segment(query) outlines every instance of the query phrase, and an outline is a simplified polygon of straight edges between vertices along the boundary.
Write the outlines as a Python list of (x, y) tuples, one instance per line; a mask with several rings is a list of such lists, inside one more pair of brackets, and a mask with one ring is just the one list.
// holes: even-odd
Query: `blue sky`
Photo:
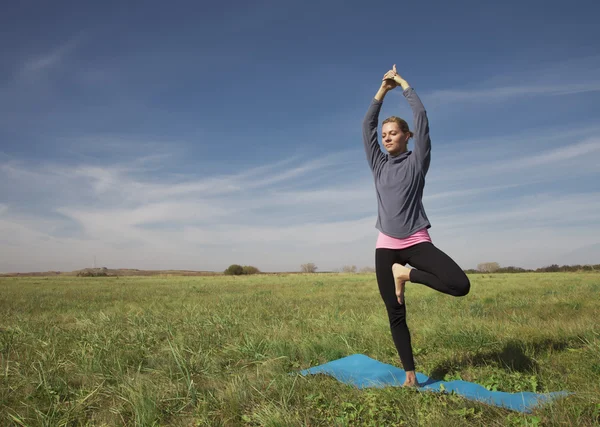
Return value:
[[(376, 198), (361, 139), (361, 121), (382, 76), (394, 64), (421, 97), (429, 115), (433, 148), (424, 201), (431, 224), (433, 242), (467, 269), (490, 260), (505, 266), (538, 267), (551, 264), (600, 263), (600, 30), (596, 21), (600, 8), (597, 2), (492, 2), (438, 2), (402, 3), (329, 1), (186, 2), (56, 2), (23, 1), (3, 7), (0, 67), (0, 271), (74, 270), (96, 264), (113, 268), (223, 270), (231, 263), (250, 264), (266, 271), (297, 271), (302, 263), (313, 262), (323, 271), (353, 264), (360, 268), (374, 265)], [(412, 123), (411, 113), (399, 90), (387, 96), (381, 116), (398, 115)]]

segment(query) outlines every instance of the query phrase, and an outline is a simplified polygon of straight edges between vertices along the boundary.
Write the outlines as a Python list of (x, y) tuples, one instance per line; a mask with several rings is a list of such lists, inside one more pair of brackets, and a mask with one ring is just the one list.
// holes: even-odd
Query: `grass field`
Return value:
[(374, 274), (327, 274), (200, 277), (0, 278), (0, 425), (38, 426), (87, 425), (193, 426), (246, 425), (284, 426), (305, 425), (429, 426), (560, 425), (578, 426), (599, 425), (600, 414), (600, 273), (530, 273), (526, 274), (471, 275), (472, 291), (466, 298), (444, 296), (422, 286), (408, 283), (406, 294), (408, 314), (418, 370), (438, 379), (466, 379), (503, 392), (568, 390), (575, 394), (527, 415), (479, 404), (454, 396), (397, 388), (358, 390), (326, 376), (301, 376), (288, 374), (357, 352), (400, 367)]

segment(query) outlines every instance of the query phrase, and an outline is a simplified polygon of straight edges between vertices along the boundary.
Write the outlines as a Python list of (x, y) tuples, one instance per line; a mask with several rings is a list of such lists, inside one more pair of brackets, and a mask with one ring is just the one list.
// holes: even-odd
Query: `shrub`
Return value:
[(301, 272), (306, 273), (315, 273), (318, 267), (313, 263), (307, 263), (301, 265)]
[(229, 275), (247, 275), (260, 273), (259, 269), (253, 266), (243, 266), (236, 264), (231, 264), (224, 272), (224, 274)]
[(77, 277), (104, 277), (109, 276), (106, 266), (102, 268), (87, 268), (82, 270), (77, 273)]
[(243, 268), (243, 272), (242, 274), (250, 275), (251, 274), (256, 274), (260, 273), (260, 270), (257, 268), (253, 266), (244, 266)]
[(242, 266), (237, 264), (231, 264), (224, 272), (224, 274), (229, 275), (240, 275), (244, 274), (244, 270)]
[(500, 267), (500, 265), (496, 262), (485, 262), (487, 263), (482, 263), (478, 264), (477, 269), (480, 272), (492, 273), (497, 271)]

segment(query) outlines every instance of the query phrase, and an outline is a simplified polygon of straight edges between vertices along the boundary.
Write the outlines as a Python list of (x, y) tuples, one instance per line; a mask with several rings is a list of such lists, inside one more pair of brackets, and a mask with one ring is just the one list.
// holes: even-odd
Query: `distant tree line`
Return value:
[[(358, 269), (356, 265), (345, 265), (338, 269), (334, 269), (329, 272), (340, 273), (375, 273), (375, 267), (368, 266)], [(315, 264), (311, 262), (311, 263), (302, 264), (300, 267), (300, 271), (303, 273), (315, 273), (318, 268)]]
[(512, 273), (535, 272), (569, 272), (592, 271), (600, 271), (600, 264), (592, 265), (591, 264), (585, 265), (564, 265), (560, 266), (556, 264), (535, 269), (526, 269), (514, 266), (502, 267), (496, 262), (487, 262), (478, 264), (477, 269), (470, 269), (464, 270), (466, 274), (481, 273)]
[[(478, 264), (476, 269), (468, 269), (464, 270), (466, 274), (485, 273), (514, 273), (537, 272), (569, 272), (592, 271), (596, 271), (600, 272), (600, 264), (592, 265), (566, 265), (560, 266), (556, 264), (535, 269), (529, 269), (513, 266), (501, 267), (498, 262), (487, 262)], [(354, 265), (345, 265), (339, 269), (333, 270), (333, 272), (344, 273), (374, 273), (376, 268), (370, 267), (366, 267), (359, 269)], [(314, 263), (307, 263), (300, 266), (301, 273), (315, 273), (318, 268)]]

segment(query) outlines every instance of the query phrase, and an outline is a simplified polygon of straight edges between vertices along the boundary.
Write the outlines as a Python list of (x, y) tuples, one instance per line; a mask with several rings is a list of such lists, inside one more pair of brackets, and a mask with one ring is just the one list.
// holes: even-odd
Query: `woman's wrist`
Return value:
[(407, 81), (399, 77), (395, 79), (396, 83), (398, 83), (402, 88), (404, 90), (408, 89), (410, 86)]
[(383, 101), (389, 89), (386, 88), (382, 86), (379, 89), (375, 96), (375, 99), (379, 101)]

